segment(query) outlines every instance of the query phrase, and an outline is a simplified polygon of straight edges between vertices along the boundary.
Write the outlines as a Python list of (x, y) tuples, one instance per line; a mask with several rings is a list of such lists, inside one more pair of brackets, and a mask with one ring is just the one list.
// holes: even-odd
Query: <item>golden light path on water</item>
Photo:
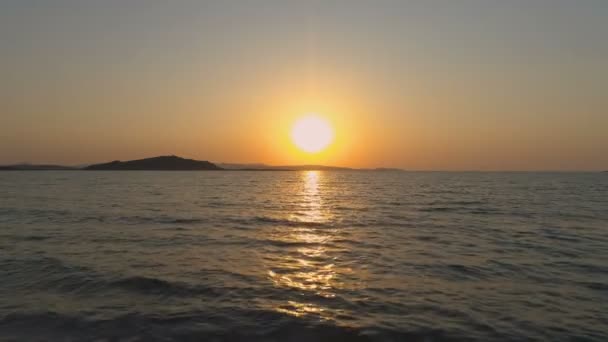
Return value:
[[(298, 195), (298, 210), (290, 214), (290, 221), (302, 223), (287, 227), (281, 227), (273, 232), (271, 239), (297, 246), (294, 251), (281, 255), (276, 259), (276, 264), (269, 265), (268, 276), (275, 286), (315, 295), (327, 299), (335, 298), (337, 290), (343, 287), (339, 275), (352, 272), (351, 268), (335, 266), (335, 256), (330, 255), (330, 247), (337, 236), (337, 232), (335, 228), (323, 224), (330, 223), (333, 218), (332, 212), (324, 204), (322, 189), (320, 183), (323, 173), (319, 171), (302, 172)], [(297, 301), (298, 296), (294, 296), (294, 300), (290, 300), (274, 308), (279, 312), (298, 317), (309, 315), (314, 315), (321, 319), (332, 319), (338, 312), (322, 306), (317, 303)]]

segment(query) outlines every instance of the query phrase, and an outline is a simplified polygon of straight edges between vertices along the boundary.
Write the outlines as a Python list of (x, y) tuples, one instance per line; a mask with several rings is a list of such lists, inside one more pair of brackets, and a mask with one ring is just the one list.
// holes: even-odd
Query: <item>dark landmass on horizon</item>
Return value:
[(404, 170), (393, 168), (365, 168), (361, 169), (355, 168), (327, 166), (323, 165), (302, 165), (276, 166), (259, 163), (246, 164), (228, 163), (215, 163), (183, 158), (173, 155), (169, 156), (162, 156), (126, 161), (121, 161), (117, 160), (110, 162), (94, 164), (79, 167), (73, 166), (51, 165), (20, 164), (0, 166), (0, 171), (10, 171), (29, 170), (33, 171), (54, 170), (78, 170), (93, 171), (97, 170), (102, 171), (142, 171), (146, 170), (155, 171), (309, 171), (313, 170), (324, 171), (402, 171)]
[[(358, 171), (405, 172), (406, 170), (398, 168), (387, 168), (383, 167), (373, 168), (357, 168), (341, 167), (321, 165), (287, 165), (277, 166), (260, 163), (224, 163), (194, 160), (171, 155), (172, 156), (163, 156), (126, 161), (115, 161), (103, 163), (72, 165), (71, 166), (52, 164), (34, 164), (25, 162), (16, 164), (0, 165), (0, 171), (63, 171), (112, 170), (119, 171), (138, 170), (143, 171), (147, 170), (154, 171), (186, 171), (190, 170), (197, 171), (213, 170), (220, 171), (340, 171)], [(543, 170), (518, 171), (516, 170), (506, 171), (496, 170), (491, 170), (487, 172), (561, 172), (563, 171)], [(591, 172), (608, 173), (608, 170), (579, 170), (579, 172)], [(476, 170), (454, 170), (454, 172), (476, 172)]]
[(118, 160), (107, 163), (89, 165), (83, 169), (86, 170), (146, 170), (167, 171), (190, 170), (221, 170), (223, 169), (208, 161), (200, 161), (191, 159), (187, 159), (175, 156), (161, 156), (156, 157), (127, 161), (118, 161)]

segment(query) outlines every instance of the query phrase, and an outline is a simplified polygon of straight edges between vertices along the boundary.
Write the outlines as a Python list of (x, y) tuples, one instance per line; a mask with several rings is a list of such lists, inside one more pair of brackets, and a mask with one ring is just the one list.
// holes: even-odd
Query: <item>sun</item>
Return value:
[(294, 124), (291, 133), (291, 137), (294, 144), (301, 150), (310, 153), (317, 153), (323, 151), (333, 141), (334, 135), (333, 129), (328, 121), (316, 115), (309, 115), (299, 118)]

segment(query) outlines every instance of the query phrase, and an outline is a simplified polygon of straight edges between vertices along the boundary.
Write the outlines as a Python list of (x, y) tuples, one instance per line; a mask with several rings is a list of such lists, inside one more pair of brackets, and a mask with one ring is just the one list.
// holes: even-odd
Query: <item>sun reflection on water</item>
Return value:
[[(301, 172), (301, 183), (293, 197), (297, 199), (297, 209), (289, 215), (289, 220), (296, 223), (292, 226), (286, 226), (278, 227), (272, 231), (270, 239), (282, 243), (286, 246), (268, 256), (270, 263), (267, 275), (274, 285), (280, 287), (326, 299), (335, 298), (337, 290), (344, 288), (339, 275), (351, 272), (349, 268), (338, 268), (335, 262), (337, 257), (331, 253), (337, 249), (335, 242), (338, 232), (331, 227), (332, 213), (324, 204), (322, 181), (323, 172), (315, 171)], [(275, 307), (276, 311), (298, 317), (307, 316), (314, 316), (321, 319), (331, 319), (337, 312), (316, 303), (309, 302), (303, 303), (292, 299), (299, 298), (295, 295), (286, 302)]]
[(330, 212), (324, 209), (323, 197), (320, 190), (320, 183), (321, 171), (307, 171), (302, 173), (301, 174), (301, 184), (295, 196), (298, 200), (298, 210), (290, 213), (290, 220), (299, 221), (307, 223), (314, 223), (327, 222), (332, 218)]

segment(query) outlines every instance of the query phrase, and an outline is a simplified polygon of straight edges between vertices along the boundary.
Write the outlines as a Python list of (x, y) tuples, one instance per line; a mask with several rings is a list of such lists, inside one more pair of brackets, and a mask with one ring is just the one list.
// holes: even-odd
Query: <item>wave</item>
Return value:
[(51, 239), (52, 237), (44, 235), (23, 235), (11, 234), (7, 234), (5, 235), (0, 235), (0, 238), (5, 238), (17, 241), (43, 241)]
[(459, 206), (478, 205), (482, 205), (487, 203), (481, 201), (475, 200), (462, 200), (456, 201), (436, 200), (438, 201), (433, 201), (427, 204), (430, 205), (454, 205)]
[(260, 224), (276, 226), (303, 227), (318, 228), (330, 228), (334, 227), (334, 223), (330, 222), (305, 221), (288, 219), (282, 218), (276, 218), (268, 216), (256, 216), (249, 218), (238, 218), (234, 217), (232, 218), (226, 219), (226, 221), (237, 224), (249, 226), (253, 224)]
[(67, 210), (40, 209), (3, 208), (0, 211), (0, 222), (5, 223), (9, 223), (13, 222), (21, 224), (26, 223), (43, 223), (54, 222), (67, 223), (73, 218), (74, 213)]
[[(5, 275), (3, 279), (5, 287), (16, 288), (27, 290), (40, 290), (74, 294), (96, 294), (118, 290), (125, 291), (140, 295), (185, 296), (215, 296), (221, 294), (213, 288), (199, 285), (195, 286), (181, 282), (141, 276), (121, 277), (114, 277), (102, 274), (86, 267), (68, 265), (58, 259), (52, 258), (38, 258), (36, 259), (19, 260), (15, 259), (0, 261), (0, 269)], [(224, 293), (226, 288), (221, 288)]]
[(327, 246), (327, 244), (320, 242), (314, 242), (296, 241), (292, 241), (277, 239), (265, 239), (263, 240), (256, 240), (262, 245), (268, 245), (276, 247), (292, 247), (290, 248), (307, 247), (312, 248), (316, 247)]
[(13, 313), (0, 318), (0, 335), (9, 339), (35, 341), (62, 340), (126, 340), (149, 341), (192, 341), (209, 340), (221, 342), (244, 341), (291, 341), (295, 342), (314, 341), (347, 341), (362, 342), (385, 341), (416, 341), (453, 342), (471, 340), (461, 336), (437, 329), (422, 328), (409, 331), (372, 327), (352, 327), (336, 325), (329, 322), (315, 322), (293, 317), (273, 311), (248, 309), (224, 309), (212, 313), (196, 311), (174, 315), (149, 314), (141, 313), (120, 315), (109, 318), (95, 318), (85, 315), (70, 315), (54, 312)]
[(116, 218), (116, 221), (127, 224), (146, 224), (150, 223), (167, 224), (192, 224), (203, 223), (207, 221), (202, 218), (185, 218), (166, 216), (140, 216), (136, 215), (134, 216), (123, 216)]
[(141, 294), (155, 294), (171, 296), (182, 296), (205, 295), (211, 296), (217, 293), (212, 288), (199, 286), (194, 287), (180, 282), (175, 282), (154, 278), (139, 276), (133, 276), (112, 281), (107, 283), (107, 286), (120, 288), (129, 291), (135, 292)]
[(30, 223), (36, 223), (41, 222), (48, 223), (50, 222), (55, 223), (70, 224), (75, 223), (79, 224), (88, 223), (112, 223), (132, 225), (141, 224), (195, 224), (208, 222), (205, 218), (199, 217), (176, 217), (167, 215), (153, 216), (136, 215), (122, 216), (115, 216), (107, 213), (101, 214), (63, 210), (35, 209), (25, 209), (3, 208), (0, 211), (0, 222), (5, 222), (9, 223), (13, 221), (21, 223), (25, 222)]
[(44, 290), (45, 291), (52, 290), (60, 292), (76, 292), (85, 288), (89, 288), (95, 285), (97, 276), (93, 272), (85, 267), (67, 265), (57, 258), (43, 257), (42, 258), (20, 259), (8, 259), (0, 260), (0, 269), (3, 273), (3, 287), (28, 291)]
[(322, 222), (306, 221), (294, 220), (278, 218), (274, 218), (266, 216), (257, 216), (253, 218), (253, 221), (263, 223), (268, 223), (276, 225), (295, 226), (318, 227), (323, 227), (328, 224)]
[(424, 212), (442, 212), (455, 211), (459, 208), (449, 207), (427, 207), (419, 209), (419, 211)]
[(429, 207), (425, 207), (417, 209), (421, 212), (459, 212), (468, 214), (487, 215), (493, 215), (502, 214), (502, 212), (496, 208), (486, 207), (477, 207), (455, 206), (433, 206)]

